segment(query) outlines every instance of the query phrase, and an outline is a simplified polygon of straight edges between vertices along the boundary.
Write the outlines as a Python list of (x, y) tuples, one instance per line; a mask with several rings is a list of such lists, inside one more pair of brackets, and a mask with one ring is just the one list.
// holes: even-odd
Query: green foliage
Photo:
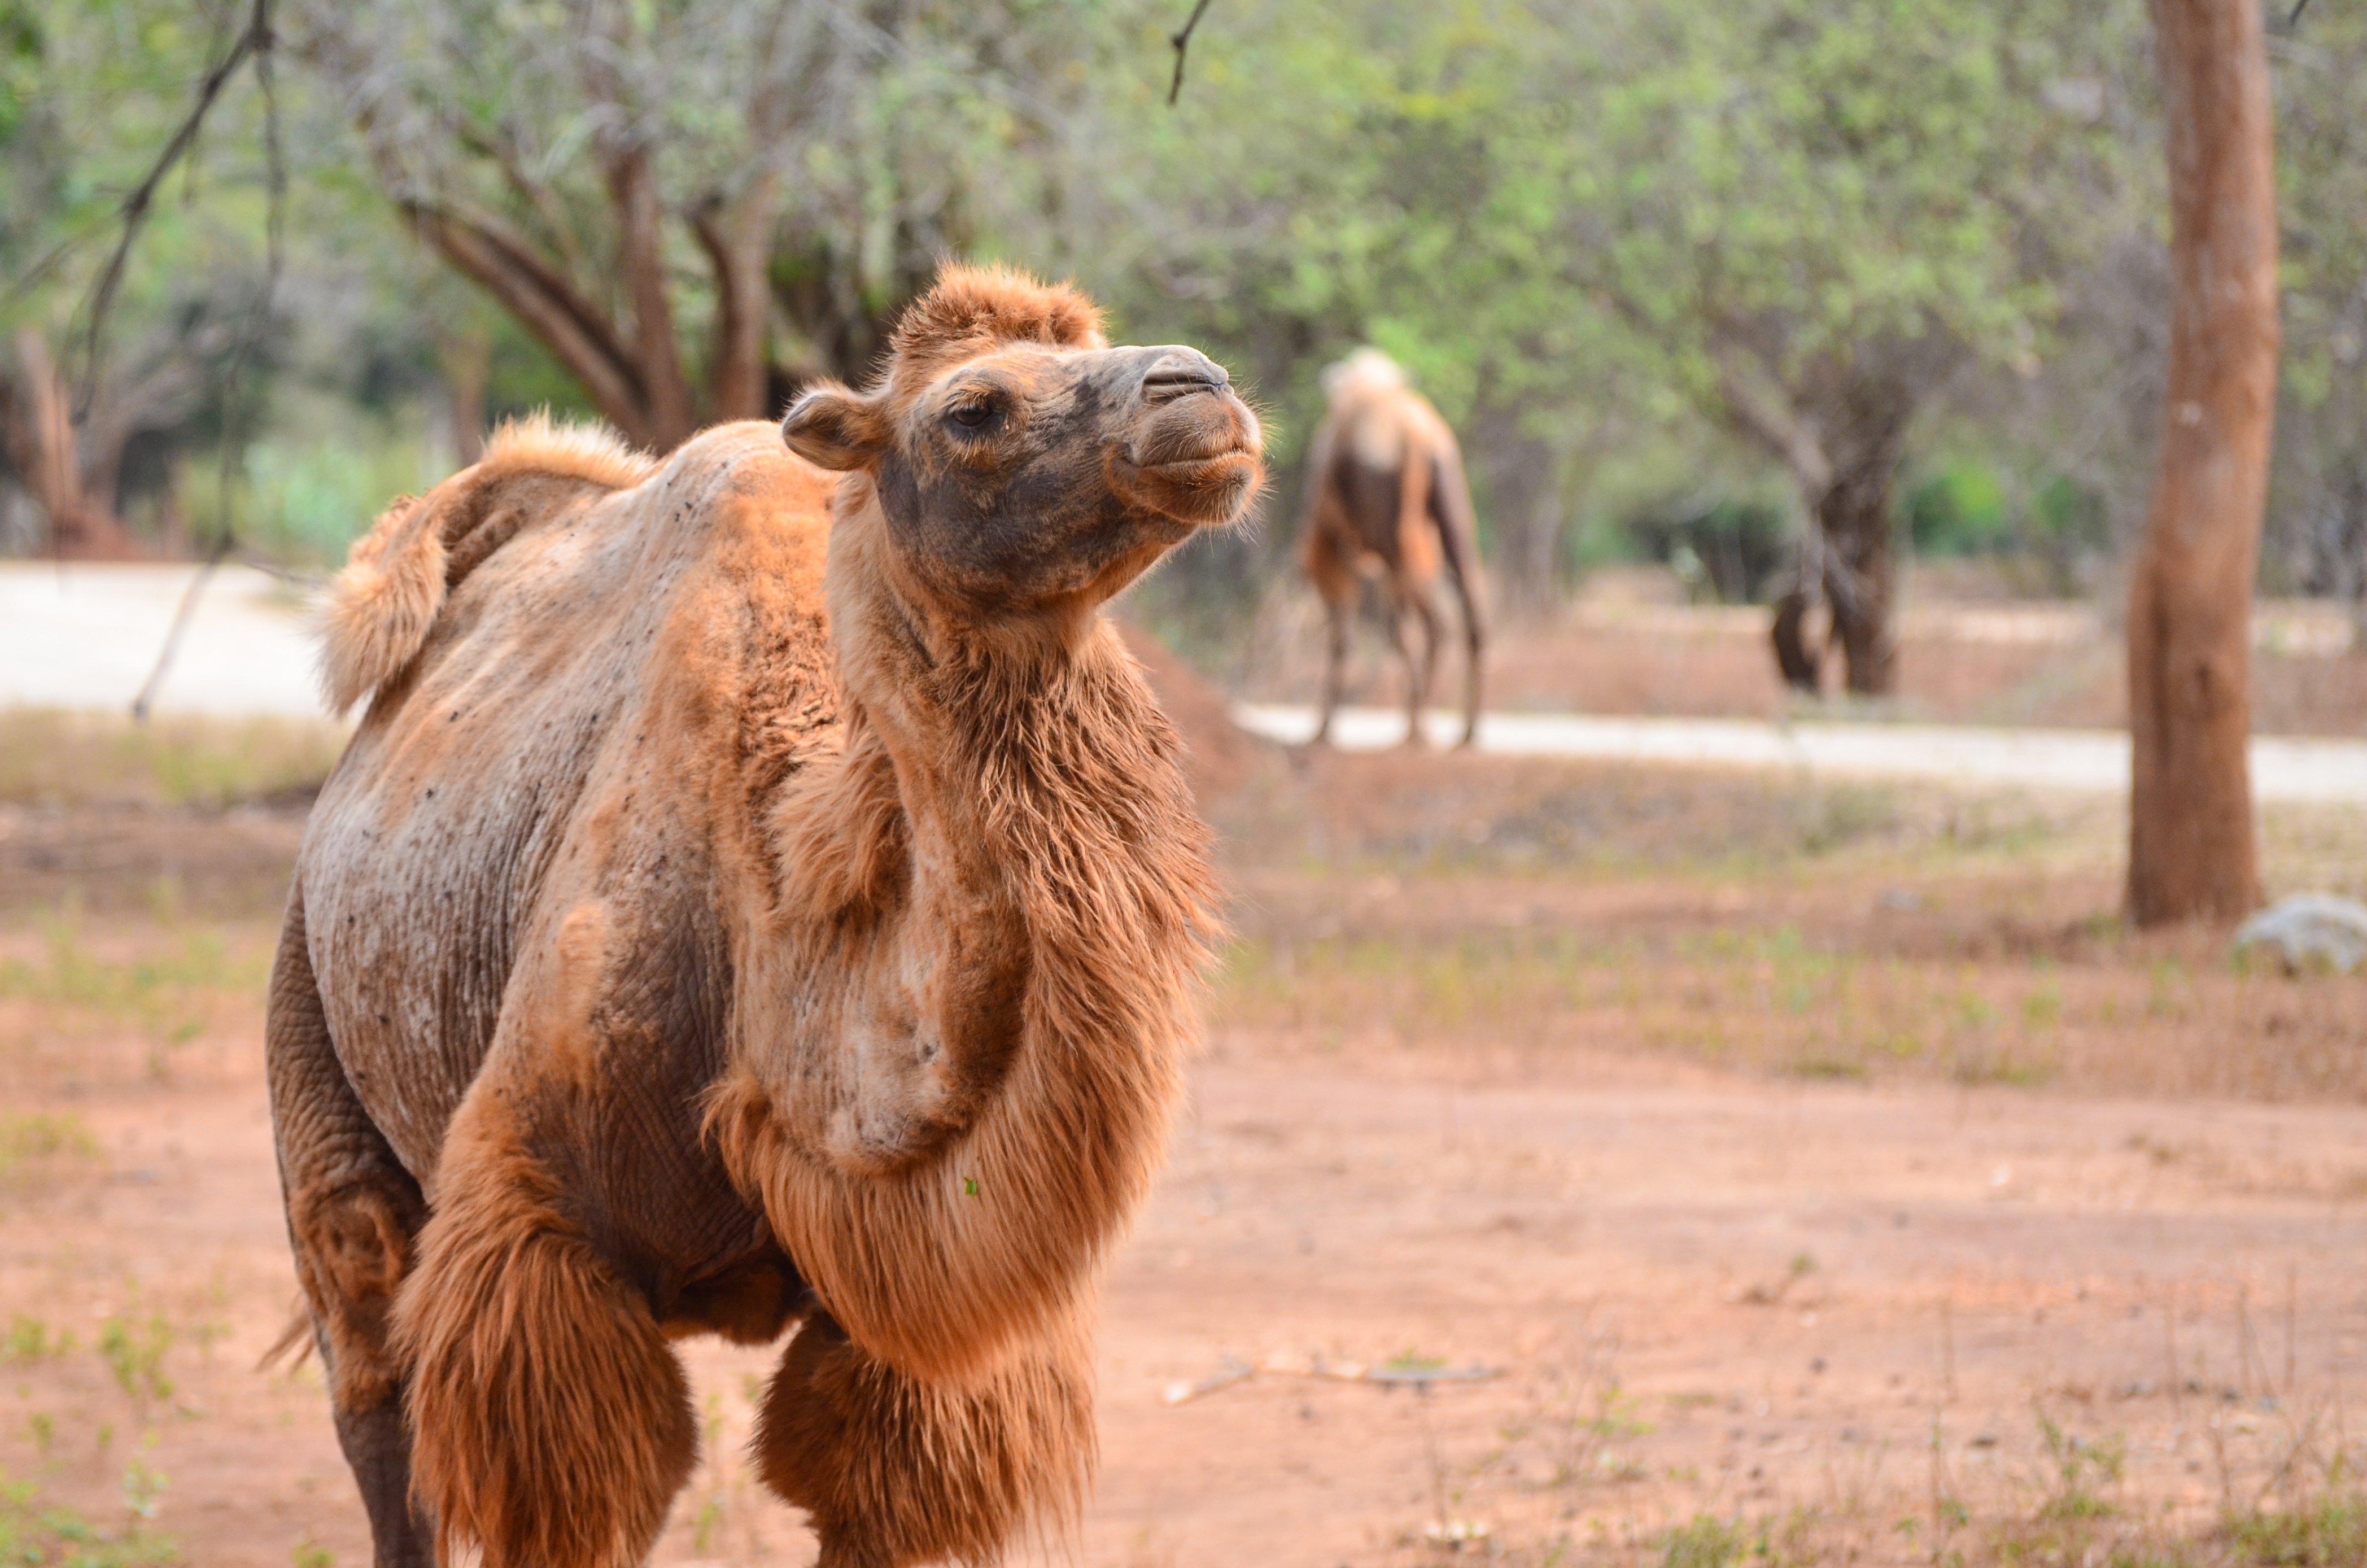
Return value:
[[(428, 466), (434, 455), (417, 429), (376, 429), (357, 421), (357, 426), (313, 439), (267, 437), (248, 447), (231, 506), (243, 537), (269, 556), (289, 564), (332, 570), (343, 564), (351, 542), (364, 533), (394, 495), (422, 494), (447, 475)], [(179, 481), (199, 536), (210, 536), (222, 519), (212, 454), (195, 455), (185, 466)]]
[(2340, 1568), (2367, 1561), (2367, 1497), (2348, 1487), (2333, 1487), (2297, 1508), (2277, 1512), (2255, 1511), (2231, 1517), (2226, 1532), (2241, 1561), (2266, 1568)]
[[(149, 1528), (153, 1507), (147, 1515), (134, 1509), (131, 1520), (119, 1530), (97, 1526), (74, 1509), (41, 1504), (38, 1487), (30, 1482), (14, 1482), (0, 1472), (0, 1568), (161, 1568), (182, 1561), (176, 1541)], [(136, 1482), (127, 1473), (127, 1497), (137, 1485), (142, 1503), (152, 1505), (159, 1494), (164, 1478), (138, 1464), (142, 1476)]]
[(1694, 598), (1731, 604), (1762, 602), (1791, 551), (1790, 530), (1784, 510), (1761, 501), (1719, 497), (1704, 505), (1687, 496), (1630, 514), (1623, 522), (1632, 552), (1639, 558), (1669, 563)]
[(5, 145), (27, 121), (40, 86), (44, 53), (44, 28), (37, 8), (26, 0), (9, 0), (0, 6), (0, 145)]
[[(74, 1347), (74, 1338), (70, 1332), (54, 1330), (43, 1320), (20, 1313), (13, 1316), (4, 1343), (8, 1361), (15, 1363), (27, 1363), (66, 1354)], [(87, 1131), (78, 1127), (73, 1130), (80, 1132), (83, 1139), (88, 1139)]]
[(1985, 465), (1961, 460), (1948, 464), (1908, 491), (1903, 502), (1909, 533), (1918, 553), (1931, 556), (1960, 556), (1991, 552), (2010, 541), (2011, 525), (2002, 487), (1994, 472)]
[(177, 1386), (164, 1370), (164, 1359), (176, 1337), (171, 1322), (158, 1313), (141, 1324), (112, 1315), (102, 1322), (97, 1349), (119, 1387), (141, 1407), (172, 1398)]

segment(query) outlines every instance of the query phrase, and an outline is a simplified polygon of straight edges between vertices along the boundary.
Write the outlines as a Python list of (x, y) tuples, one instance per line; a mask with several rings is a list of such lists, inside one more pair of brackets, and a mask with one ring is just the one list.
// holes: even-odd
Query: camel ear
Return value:
[(869, 467), (889, 446), (888, 420), (876, 405), (842, 386), (825, 385), (805, 392), (787, 414), (782, 426), (783, 438), (792, 451), (821, 468), (844, 472)]

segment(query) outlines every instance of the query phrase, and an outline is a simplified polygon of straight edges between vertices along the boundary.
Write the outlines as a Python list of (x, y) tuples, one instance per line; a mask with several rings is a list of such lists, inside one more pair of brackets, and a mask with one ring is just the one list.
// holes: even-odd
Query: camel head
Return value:
[(785, 417), (782, 435), (792, 450), (820, 466), (851, 475), (839, 502), (840, 528), (875, 506), (904, 586), (942, 613), (973, 624), (1055, 619), (1079, 622), (1195, 531), (1235, 522), (1263, 481), (1261, 423), (1218, 365), (1187, 346), (1108, 347), (1093, 305), (1070, 287), (1046, 285), (1007, 270), (950, 266), (898, 324), (885, 376), (866, 392), (828, 382), (805, 393)]

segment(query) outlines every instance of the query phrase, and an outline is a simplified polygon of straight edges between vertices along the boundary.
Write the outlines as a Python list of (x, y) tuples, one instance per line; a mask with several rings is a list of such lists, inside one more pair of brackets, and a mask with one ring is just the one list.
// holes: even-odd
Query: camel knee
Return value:
[(333, 1192), (294, 1195), (288, 1208), (299, 1278), (322, 1348), (334, 1409), (358, 1415), (391, 1403), (402, 1380), (389, 1342), (392, 1307), (407, 1269), (420, 1216), (416, 1195), (356, 1185)]
[(685, 1379), (646, 1304), (584, 1242), (538, 1203), (505, 1206), (464, 1202), (429, 1222), (417, 1267), (396, 1303), (393, 1344), (408, 1368), (413, 1496), (434, 1518), (445, 1561), (475, 1544), (485, 1568), (604, 1568), (642, 1561), (696, 1459), (697, 1430)]
[(991, 1561), (1013, 1536), (1031, 1524), (1062, 1527), (1074, 1521), (1094, 1459), (1091, 1381), (1082, 1335), (1071, 1329), (1018, 1355), (980, 1383), (957, 1391), (913, 1381), (858, 1348), (833, 1320), (817, 1315), (798, 1330), (767, 1392), (755, 1444), (763, 1479), (782, 1498), (808, 1511), (821, 1542), (823, 1568), (890, 1568), (943, 1559)]

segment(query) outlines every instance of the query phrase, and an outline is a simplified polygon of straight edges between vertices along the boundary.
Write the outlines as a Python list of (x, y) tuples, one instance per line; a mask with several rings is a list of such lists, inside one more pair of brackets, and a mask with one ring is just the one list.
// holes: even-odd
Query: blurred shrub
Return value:
[[(399, 494), (422, 493), (447, 475), (453, 464), (434, 453), (416, 431), (345, 429), (310, 439), (277, 437), (254, 443), (232, 488), (231, 504), (242, 542), (289, 566), (328, 569), (343, 563), (349, 543), (367, 529), (390, 499)], [(177, 480), (198, 540), (216, 536), (223, 498), (210, 459), (193, 459), (181, 464)]]
[(1666, 501), (1628, 513), (1619, 523), (1637, 558), (1666, 563), (1674, 570), (1694, 599), (1736, 604), (1766, 602), (1772, 584), (1791, 557), (1790, 534), (1783, 509), (1762, 502), (1723, 497), (1705, 502), (1696, 497)]
[(1905, 519), (1915, 551), (1921, 556), (1964, 556), (1998, 553), (2013, 546), (2014, 528), (2002, 487), (1994, 472), (1983, 464), (1960, 461), (1950, 464), (1908, 490), (1904, 502)]

